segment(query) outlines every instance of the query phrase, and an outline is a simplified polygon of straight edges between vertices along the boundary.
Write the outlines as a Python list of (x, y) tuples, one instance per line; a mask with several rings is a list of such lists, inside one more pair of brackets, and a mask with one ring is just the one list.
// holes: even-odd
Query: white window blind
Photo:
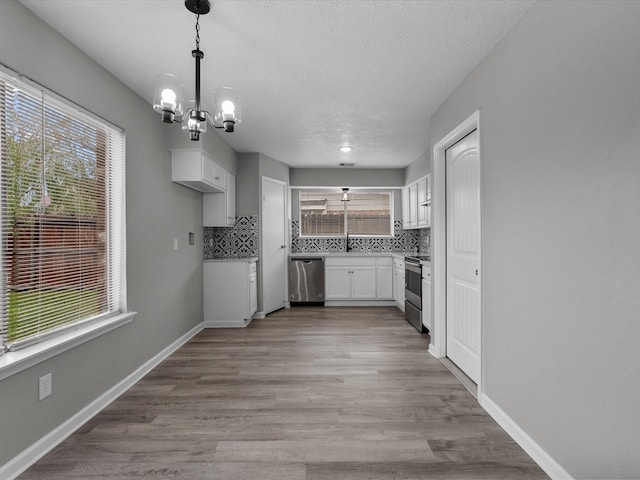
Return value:
[(351, 235), (370, 236), (388, 236), (393, 234), (392, 221), (392, 210), (391, 192), (364, 192), (350, 191), (348, 195), (349, 201), (343, 202), (343, 192), (313, 191), (307, 191), (301, 190), (299, 195), (301, 235), (306, 236), (342, 236), (347, 232)]
[(1, 197), (0, 218), (1, 240), (0, 265), (0, 334), (4, 350), (19, 348), (78, 324), (116, 314), (124, 310), (125, 280), (125, 139), (122, 131), (29, 82), (0, 71), (0, 185)]

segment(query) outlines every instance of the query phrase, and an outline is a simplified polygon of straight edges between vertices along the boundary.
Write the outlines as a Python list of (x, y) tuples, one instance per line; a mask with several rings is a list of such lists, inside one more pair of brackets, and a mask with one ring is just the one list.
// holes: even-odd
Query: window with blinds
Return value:
[(51, 93), (14, 75), (0, 71), (0, 226), (1, 231), (0, 284), (1, 340), (4, 351), (28, 345), (79, 324), (124, 311), (125, 250), (124, 246), (125, 218), (125, 141), (123, 132)]
[(392, 195), (391, 191), (377, 192), (352, 191), (348, 193), (348, 201), (343, 201), (343, 193), (324, 191), (309, 191), (301, 190), (299, 194), (299, 204), (300, 232), (302, 236), (341, 236), (347, 234), (357, 236), (393, 236)]

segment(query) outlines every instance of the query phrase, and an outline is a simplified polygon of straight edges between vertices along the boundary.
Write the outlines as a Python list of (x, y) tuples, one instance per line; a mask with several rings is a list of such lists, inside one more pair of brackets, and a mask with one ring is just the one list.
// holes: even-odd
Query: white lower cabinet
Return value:
[(256, 259), (231, 260), (223, 260), (205, 261), (203, 267), (203, 285), (204, 319), (206, 327), (243, 327), (247, 325), (257, 310)]
[(391, 269), (391, 257), (367, 257), (350, 256), (346, 257), (326, 257), (325, 262), (325, 300), (393, 300), (393, 287)]
[(330, 300), (373, 299), (376, 298), (375, 266), (347, 265), (349, 266), (331, 266), (327, 265), (325, 268), (325, 299)]
[(392, 257), (382, 257), (376, 259), (377, 299), (382, 300), (393, 300), (393, 284), (392, 261)]
[(422, 267), (422, 273), (423, 277), (422, 284), (422, 323), (430, 332), (432, 327), (431, 310), (431, 267), (427, 265), (423, 264)]

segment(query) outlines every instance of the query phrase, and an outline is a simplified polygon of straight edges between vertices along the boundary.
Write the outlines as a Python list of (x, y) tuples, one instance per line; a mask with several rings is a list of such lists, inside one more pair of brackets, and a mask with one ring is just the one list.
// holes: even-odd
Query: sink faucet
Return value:
[(346, 252), (350, 252), (351, 250), (350, 244), (349, 241), (349, 235), (347, 230), (346, 235)]

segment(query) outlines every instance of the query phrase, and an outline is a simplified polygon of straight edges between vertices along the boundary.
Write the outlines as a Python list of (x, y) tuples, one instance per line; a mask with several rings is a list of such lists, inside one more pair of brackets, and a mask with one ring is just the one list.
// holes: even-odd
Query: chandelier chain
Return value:
[(199, 20), (200, 14), (197, 14), (196, 19), (196, 50), (199, 50), (200, 36), (199, 32), (200, 30)]

